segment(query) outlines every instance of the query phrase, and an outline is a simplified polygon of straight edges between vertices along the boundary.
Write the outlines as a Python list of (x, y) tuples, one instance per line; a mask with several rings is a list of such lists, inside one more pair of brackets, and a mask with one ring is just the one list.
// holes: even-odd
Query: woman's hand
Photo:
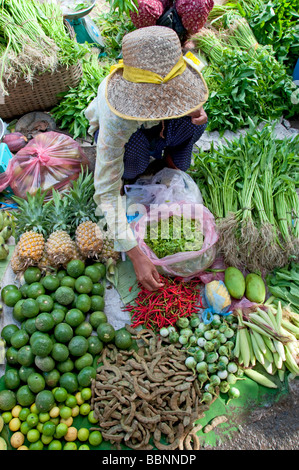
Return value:
[(207, 123), (208, 119), (207, 115), (203, 108), (201, 106), (201, 108), (189, 114), (189, 115), (191, 118), (191, 120), (192, 124), (197, 125), (202, 125), (206, 123)]
[(143, 286), (145, 288), (150, 291), (155, 291), (162, 287), (165, 285), (161, 282), (159, 273), (154, 265), (146, 255), (141, 251), (139, 247), (135, 247), (127, 252), (127, 253), (132, 262), (136, 275), (137, 279)]

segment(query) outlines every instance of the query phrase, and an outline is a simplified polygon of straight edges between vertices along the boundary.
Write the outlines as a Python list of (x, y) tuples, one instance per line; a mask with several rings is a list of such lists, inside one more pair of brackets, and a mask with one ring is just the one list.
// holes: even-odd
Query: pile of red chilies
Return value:
[(183, 281), (179, 278), (160, 278), (165, 285), (158, 290), (153, 292), (149, 291), (141, 286), (141, 290), (134, 301), (134, 305), (127, 305), (124, 310), (131, 313), (131, 325), (133, 328), (142, 325), (146, 328), (154, 330), (174, 325), (180, 317), (189, 317), (199, 312), (203, 306), (199, 288), (200, 284), (199, 280), (192, 280), (187, 282)]

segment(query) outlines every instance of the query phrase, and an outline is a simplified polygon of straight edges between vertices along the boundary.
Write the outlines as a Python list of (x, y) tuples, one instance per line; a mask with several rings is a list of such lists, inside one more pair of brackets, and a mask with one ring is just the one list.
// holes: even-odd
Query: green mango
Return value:
[(261, 276), (258, 275), (253, 273), (251, 273), (246, 276), (245, 282), (246, 286), (245, 293), (246, 298), (252, 302), (258, 303), (262, 303), (265, 301), (266, 295), (266, 289), (265, 284)]
[(243, 296), (245, 292), (245, 278), (242, 272), (236, 268), (234, 267), (228, 267), (225, 271), (225, 275), (224, 282), (228, 291), (231, 296), (232, 297), (236, 299), (241, 299)]

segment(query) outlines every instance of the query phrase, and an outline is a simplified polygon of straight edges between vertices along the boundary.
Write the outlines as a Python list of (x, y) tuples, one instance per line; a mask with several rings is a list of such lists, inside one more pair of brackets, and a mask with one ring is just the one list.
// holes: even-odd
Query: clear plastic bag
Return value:
[[(218, 235), (214, 218), (210, 211), (206, 207), (201, 204), (195, 204), (187, 202), (180, 202), (172, 204), (163, 204), (158, 207), (151, 207), (146, 214), (141, 217), (133, 226), (134, 233), (138, 244), (141, 250), (146, 254), (156, 267), (160, 274), (174, 276), (191, 279), (211, 266), (215, 260), (216, 254), (216, 244), (218, 240)], [(144, 240), (147, 230), (147, 225), (152, 222), (162, 219), (166, 219), (173, 215), (182, 216), (185, 218), (193, 219), (199, 221), (204, 239), (202, 247), (199, 251), (187, 251), (169, 255), (159, 259), (153, 251), (148, 246)]]
[(147, 177), (142, 177), (137, 180), (135, 184), (129, 185), (125, 185), (124, 189), (127, 197), (128, 206), (131, 204), (142, 204), (149, 207), (152, 204), (161, 204), (185, 201), (184, 202), (203, 204), (203, 200), (199, 188), (192, 178), (186, 173), (182, 171), (169, 168), (164, 168), (153, 176), (149, 178)]
[(39, 134), (33, 139), (11, 159), (7, 168), (6, 172), (0, 175), (0, 192), (4, 190), (7, 186), (10, 186), (14, 194), (19, 197), (26, 198), (27, 193), (34, 194), (39, 187), (44, 191), (48, 191), (54, 188), (58, 190), (64, 189), (70, 184), (71, 180), (76, 179), (80, 173), (82, 168), (88, 166), (88, 160), (78, 143), (70, 137), (53, 131)]

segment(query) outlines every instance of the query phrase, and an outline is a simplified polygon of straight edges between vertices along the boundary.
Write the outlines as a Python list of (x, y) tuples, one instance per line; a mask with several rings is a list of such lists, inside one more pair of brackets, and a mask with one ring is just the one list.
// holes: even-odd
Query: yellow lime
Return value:
[(80, 414), (83, 416), (87, 416), (89, 413), (91, 409), (91, 407), (89, 403), (82, 403), (84, 404), (80, 405)]
[(23, 408), (19, 405), (16, 405), (11, 411), (12, 415), (14, 418), (18, 418), (20, 413), (22, 409)]
[(84, 403), (84, 399), (82, 397), (81, 392), (77, 392), (75, 396), (76, 398), (77, 403), (79, 406), (83, 404)]
[(72, 451), (77, 450), (77, 444), (74, 442), (68, 442), (64, 445), (63, 450), (65, 450)]
[(72, 427), (69, 427), (67, 433), (64, 437), (67, 442), (71, 442), (76, 440), (77, 438), (78, 431), (77, 430), (74, 426), (70, 426)]
[(78, 405), (74, 406), (76, 407), (72, 407), (72, 417), (76, 417), (77, 416), (80, 414), (80, 409)]
[(47, 445), (53, 440), (53, 436), (47, 436), (43, 434), (41, 436), (41, 440), (44, 445)]
[(19, 430), (21, 426), (21, 422), (19, 418), (12, 418), (12, 419), (9, 423), (9, 427), (10, 431), (15, 432)]
[(70, 417), (66, 419), (62, 418), (60, 419), (60, 423), (63, 423), (67, 425), (67, 427), (68, 427), (72, 426), (73, 422), (73, 418), (71, 415)]

